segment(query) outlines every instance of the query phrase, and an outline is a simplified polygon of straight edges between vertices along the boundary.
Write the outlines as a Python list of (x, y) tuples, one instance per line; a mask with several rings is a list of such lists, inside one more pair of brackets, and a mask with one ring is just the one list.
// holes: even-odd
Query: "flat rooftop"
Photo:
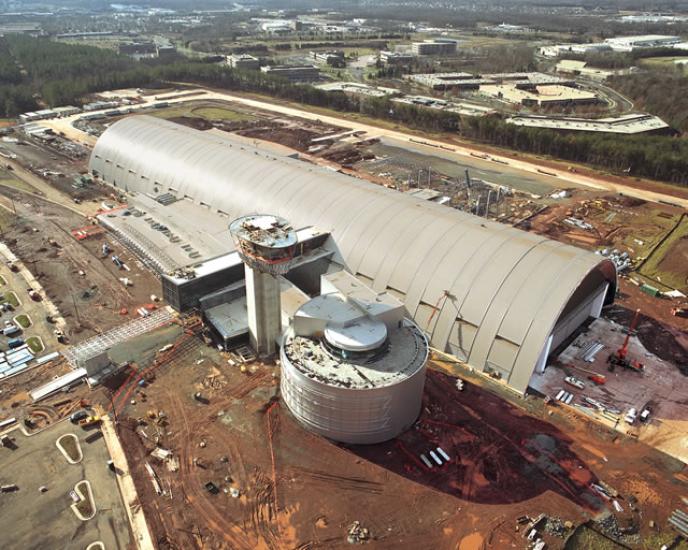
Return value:
[[(351, 362), (335, 356), (327, 351), (319, 339), (289, 334), (285, 340), (283, 350), (292, 365), (307, 377), (330, 386), (363, 390), (389, 386), (402, 382), (416, 373), (424, 366), (427, 354), (427, 342), (417, 327), (406, 320), (402, 327), (394, 330), (388, 330), (388, 346), (376, 357), (362, 364)], [(333, 310), (340, 306), (347, 307), (345, 302), (336, 303), (337, 299), (328, 294), (328, 307)], [(338, 316), (330, 311), (333, 316)]]
[(525, 101), (530, 101), (543, 104), (552, 103), (569, 102), (594, 101), (598, 99), (595, 93), (566, 86), (556, 85), (540, 85), (536, 87), (537, 93), (530, 91), (517, 88), (511, 84), (500, 84), (498, 85), (486, 85), (480, 87), (480, 92), (486, 95), (515, 103), (521, 103)]
[(584, 131), (605, 133), (632, 134), (666, 129), (670, 126), (657, 116), (646, 114), (630, 114), (625, 116), (596, 119), (590, 119), (571, 117), (521, 116), (515, 116), (507, 119), (507, 123), (523, 126), (574, 131)]
[[(321, 275), (322, 294), (303, 304), (294, 315), (294, 320), (284, 340), (283, 350), (294, 367), (308, 377), (331, 386), (354, 389), (369, 389), (396, 384), (415, 374), (424, 366), (428, 350), (427, 340), (415, 324), (403, 317), (403, 304), (387, 292), (376, 292), (345, 270)], [(350, 350), (342, 355), (338, 350)]]
[(228, 217), (213, 211), (209, 208), (183, 199), (165, 205), (144, 194), (137, 194), (129, 200), (128, 208), (104, 213), (98, 217), (104, 224), (140, 247), (142, 251), (160, 264), (163, 272), (170, 272), (182, 267), (218, 256), (234, 249), (233, 242), (228, 227), (230, 221)]
[(481, 74), (474, 74), (463, 72), (449, 72), (445, 73), (414, 74), (403, 77), (432, 87), (451, 86), (466, 87), (468, 86), (498, 84), (503, 83), (537, 85), (540, 84), (559, 84), (570, 83), (571, 80), (544, 73), (536, 72), (501, 73)]
[(389, 95), (393, 95), (401, 93), (398, 89), (385, 87), (377, 87), (355, 82), (329, 82), (331, 83), (320, 84), (315, 87), (327, 91), (335, 92), (337, 91), (347, 93), (363, 95), (374, 97), (383, 97)]
[(494, 110), (484, 106), (462, 101), (449, 101), (433, 97), (425, 96), (405, 96), (392, 99), (395, 102), (422, 106), (452, 112), (468, 116), (482, 116), (494, 112)]

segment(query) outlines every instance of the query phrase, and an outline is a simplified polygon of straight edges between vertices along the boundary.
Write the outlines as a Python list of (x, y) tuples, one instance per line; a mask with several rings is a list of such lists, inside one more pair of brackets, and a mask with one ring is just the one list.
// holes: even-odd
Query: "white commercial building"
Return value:
[(609, 45), (614, 51), (627, 52), (639, 49), (645, 49), (667, 47), (672, 48), (683, 41), (679, 36), (665, 35), (641, 35), (639, 36), (628, 36), (606, 39), (605, 43)]

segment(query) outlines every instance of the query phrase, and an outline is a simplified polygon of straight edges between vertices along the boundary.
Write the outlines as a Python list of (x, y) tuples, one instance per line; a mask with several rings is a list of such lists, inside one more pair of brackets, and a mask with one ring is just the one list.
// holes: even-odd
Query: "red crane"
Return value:
[(614, 353), (609, 356), (607, 361), (609, 364), (609, 369), (612, 373), (617, 365), (624, 368), (640, 372), (644, 370), (644, 365), (636, 361), (631, 361), (627, 359), (628, 349), (631, 335), (634, 334), (639, 319), (640, 309), (637, 309), (627, 332), (623, 345)]

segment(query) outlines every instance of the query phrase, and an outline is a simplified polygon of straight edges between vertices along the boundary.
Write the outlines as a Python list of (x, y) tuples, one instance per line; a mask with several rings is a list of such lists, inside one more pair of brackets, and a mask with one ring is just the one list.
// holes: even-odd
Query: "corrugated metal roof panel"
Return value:
[[(198, 131), (149, 116), (132, 116), (116, 122), (99, 138), (90, 161), (90, 168), (99, 172), (104, 180), (131, 191), (153, 194), (154, 182), (160, 182), (159, 194), (173, 187), (180, 198), (186, 195), (235, 217), (261, 211), (286, 217), (295, 227), (315, 226), (332, 233), (333, 259), (371, 281), (378, 292), (393, 287), (411, 314), (416, 314), (427, 323), (432, 308), (447, 290), (451, 295), (432, 319), (432, 345), (446, 351), (450, 339), (470, 352), (469, 363), (482, 370), (488, 357), (504, 372), (511, 372), (510, 384), (519, 391), (524, 391), (542, 348), (567, 301), (589, 272), (604, 269), (607, 280), (616, 277), (606, 259), (564, 244), (551, 245), (541, 237), (316, 166), (259, 149), (231, 137)], [(520, 347), (514, 365), (506, 365), (512, 355), (490, 350), (498, 336)]]

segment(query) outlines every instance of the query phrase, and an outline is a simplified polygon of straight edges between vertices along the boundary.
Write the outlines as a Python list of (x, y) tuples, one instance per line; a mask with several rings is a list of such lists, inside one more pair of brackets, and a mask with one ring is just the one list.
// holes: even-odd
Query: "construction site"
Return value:
[[(88, 478), (96, 504), (105, 490), (120, 496), (86, 521), (94, 540), (107, 548), (338, 548), (360, 543), (382, 548), (685, 548), (688, 535), (688, 409), (683, 388), (688, 371), (688, 277), (685, 245), (688, 221), (677, 200), (652, 201), (585, 185), (571, 166), (569, 182), (546, 166), (528, 172), (486, 150), (459, 156), (455, 145), (438, 148), (421, 139), (367, 132), (317, 116), (302, 118), (192, 89), (143, 95), (103, 117), (72, 116), (43, 122), (60, 139), (87, 154), (59, 157), (61, 175), (44, 174), (58, 145), (30, 136), (4, 143), (9, 167), (0, 183), (3, 266), (0, 275), (21, 302), (13, 316), (28, 314), (44, 348), (0, 381), (0, 434), (29, 434), (0, 447), (2, 495), (0, 506), (14, 506), (9, 499), (54, 497), (50, 482), (44, 496), (15, 464), (35, 434), (98, 439), (103, 447)], [(40, 507), (45, 522), (62, 523), (61, 507)], [(107, 96), (109, 101), (138, 94), (128, 90)], [(60, 486), (55, 490), (69, 507), (71, 494)], [(86, 508), (82, 490), (72, 504)]]

